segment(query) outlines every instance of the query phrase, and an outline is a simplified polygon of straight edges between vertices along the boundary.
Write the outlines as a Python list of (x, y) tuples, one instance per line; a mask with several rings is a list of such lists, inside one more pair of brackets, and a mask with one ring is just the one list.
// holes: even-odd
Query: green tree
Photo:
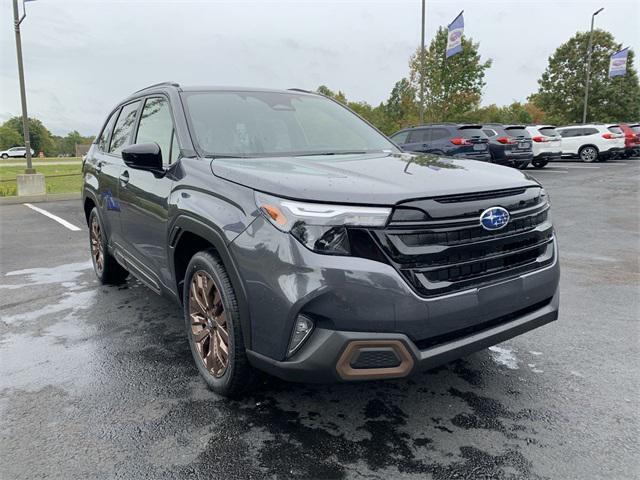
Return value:
[[(29, 124), (31, 149), (33, 149), (36, 155), (42, 150), (47, 156), (53, 154), (54, 144), (51, 133), (42, 123), (40, 120), (29, 118), (28, 120)], [(23, 136), (22, 119), (21, 117), (13, 117), (4, 123), (3, 126), (11, 129), (18, 133), (20, 137), (20, 145), (24, 145), (22, 140)]]
[[(532, 103), (546, 112), (548, 121), (560, 124), (582, 121), (586, 77), (587, 53), (589, 37), (589, 32), (578, 32), (564, 44), (560, 45), (551, 57), (547, 68), (538, 81), (539, 90), (529, 98)], [(634, 53), (630, 48), (628, 58), (626, 75), (609, 79), (608, 74), (610, 56), (622, 48), (621, 44), (617, 43), (610, 32), (598, 29), (593, 31), (593, 44), (587, 121), (633, 121), (640, 117), (640, 87), (638, 81), (638, 75), (634, 67)]]
[(473, 43), (472, 38), (462, 37), (462, 52), (444, 60), (448, 34), (446, 27), (439, 27), (435, 37), (423, 53), (419, 48), (410, 60), (410, 81), (415, 91), (420, 91), (420, 85), (423, 81), (425, 96), (425, 121), (460, 121), (465, 114), (477, 108), (480, 103), (486, 70), (491, 66), (492, 60), (482, 62), (479, 52), (479, 43)]
[(23, 140), (22, 135), (17, 132), (9, 126), (3, 124), (0, 128), (0, 150), (5, 150), (12, 147), (19, 146), (23, 146)]
[(417, 124), (419, 119), (418, 105), (416, 102), (416, 90), (407, 78), (403, 78), (395, 84), (385, 105), (384, 108), (387, 133), (392, 133), (409, 125)]

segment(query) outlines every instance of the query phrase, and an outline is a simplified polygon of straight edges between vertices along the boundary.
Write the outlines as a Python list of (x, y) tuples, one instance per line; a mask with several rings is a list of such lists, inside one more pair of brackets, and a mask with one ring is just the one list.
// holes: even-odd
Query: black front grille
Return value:
[[(515, 189), (493, 197), (482, 194), (472, 194), (461, 196), (455, 200), (448, 196), (444, 203), (455, 201), (468, 203), (468, 209), (457, 207), (457, 216), (419, 222), (391, 222), (385, 230), (373, 231), (388, 258), (420, 295), (433, 296), (481, 286), (547, 266), (554, 261), (553, 233), (548, 203), (535, 192), (530, 192), (530, 198), (520, 189)], [(516, 195), (520, 209), (510, 210), (511, 219), (505, 228), (495, 231), (488, 231), (479, 224), (479, 212), (492, 206), (513, 205)], [(423, 200), (422, 205), (433, 205), (441, 199)], [(426, 212), (428, 218), (433, 218), (433, 212)]]

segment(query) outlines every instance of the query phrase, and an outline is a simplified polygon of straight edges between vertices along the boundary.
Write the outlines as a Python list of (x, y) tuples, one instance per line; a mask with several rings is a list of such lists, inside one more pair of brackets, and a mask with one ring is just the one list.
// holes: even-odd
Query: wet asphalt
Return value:
[(599, 164), (557, 163), (542, 171), (529, 171), (549, 190), (561, 252), (561, 311), (559, 321), (435, 370), (404, 380), (344, 385), (303, 385), (265, 379), (256, 391), (239, 401), (224, 400), (206, 389), (193, 364), (177, 305), (157, 296), (134, 279), (118, 287), (100, 286), (94, 278), (88, 252), (88, 238), (79, 201), (46, 203), (36, 205), (82, 228), (77, 233), (22, 205), (0, 205), (0, 479), (64, 478), (211, 478), (215, 479), (310, 478), (400, 479), (405, 478), (593, 478), (626, 479), (639, 478), (640, 255), (640, 159)]

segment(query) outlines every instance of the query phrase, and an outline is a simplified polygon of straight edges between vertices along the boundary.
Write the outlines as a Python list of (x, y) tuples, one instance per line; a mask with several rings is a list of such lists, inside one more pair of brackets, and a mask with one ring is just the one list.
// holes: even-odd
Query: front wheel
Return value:
[(255, 374), (247, 358), (240, 322), (240, 315), (237, 298), (225, 268), (220, 259), (211, 251), (201, 251), (193, 256), (187, 268), (183, 294), (185, 325), (192, 354), (199, 372), (211, 390), (223, 396), (236, 397), (248, 389), (253, 383)]
[(583, 162), (587, 163), (591, 163), (598, 160), (598, 150), (594, 147), (590, 146), (586, 146), (581, 148), (579, 152), (579, 157)]
[(540, 169), (544, 168), (549, 162), (545, 160), (534, 160), (533, 159), (532, 164), (535, 168)]
[(6, 154), (2, 154), (1, 157), (3, 159), (7, 159), (9, 157), (8, 154), (4, 153)]
[(107, 245), (108, 245), (106, 235), (100, 220), (97, 207), (93, 207), (89, 217), (89, 227), (90, 247), (91, 255), (95, 273), (101, 283), (106, 284), (119, 284), (123, 282), (128, 275), (128, 271), (121, 266), (113, 256), (109, 253)]

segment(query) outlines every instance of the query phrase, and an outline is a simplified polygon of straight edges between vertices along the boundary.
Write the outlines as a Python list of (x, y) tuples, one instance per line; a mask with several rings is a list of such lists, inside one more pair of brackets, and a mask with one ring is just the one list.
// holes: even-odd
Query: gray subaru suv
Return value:
[(130, 273), (156, 293), (172, 297), (182, 307), (186, 333), (197, 368), (211, 389), (232, 397), (248, 389), (259, 370), (291, 381), (324, 382), (397, 378), (428, 369), (531, 330), (558, 318), (559, 265), (548, 196), (539, 183), (517, 170), (476, 161), (402, 152), (394, 143), (343, 105), (322, 96), (304, 91), (198, 87), (188, 88), (165, 82), (140, 90), (116, 105), (84, 160), (83, 202), (90, 233), (90, 250), (97, 277), (104, 283), (122, 283)]

